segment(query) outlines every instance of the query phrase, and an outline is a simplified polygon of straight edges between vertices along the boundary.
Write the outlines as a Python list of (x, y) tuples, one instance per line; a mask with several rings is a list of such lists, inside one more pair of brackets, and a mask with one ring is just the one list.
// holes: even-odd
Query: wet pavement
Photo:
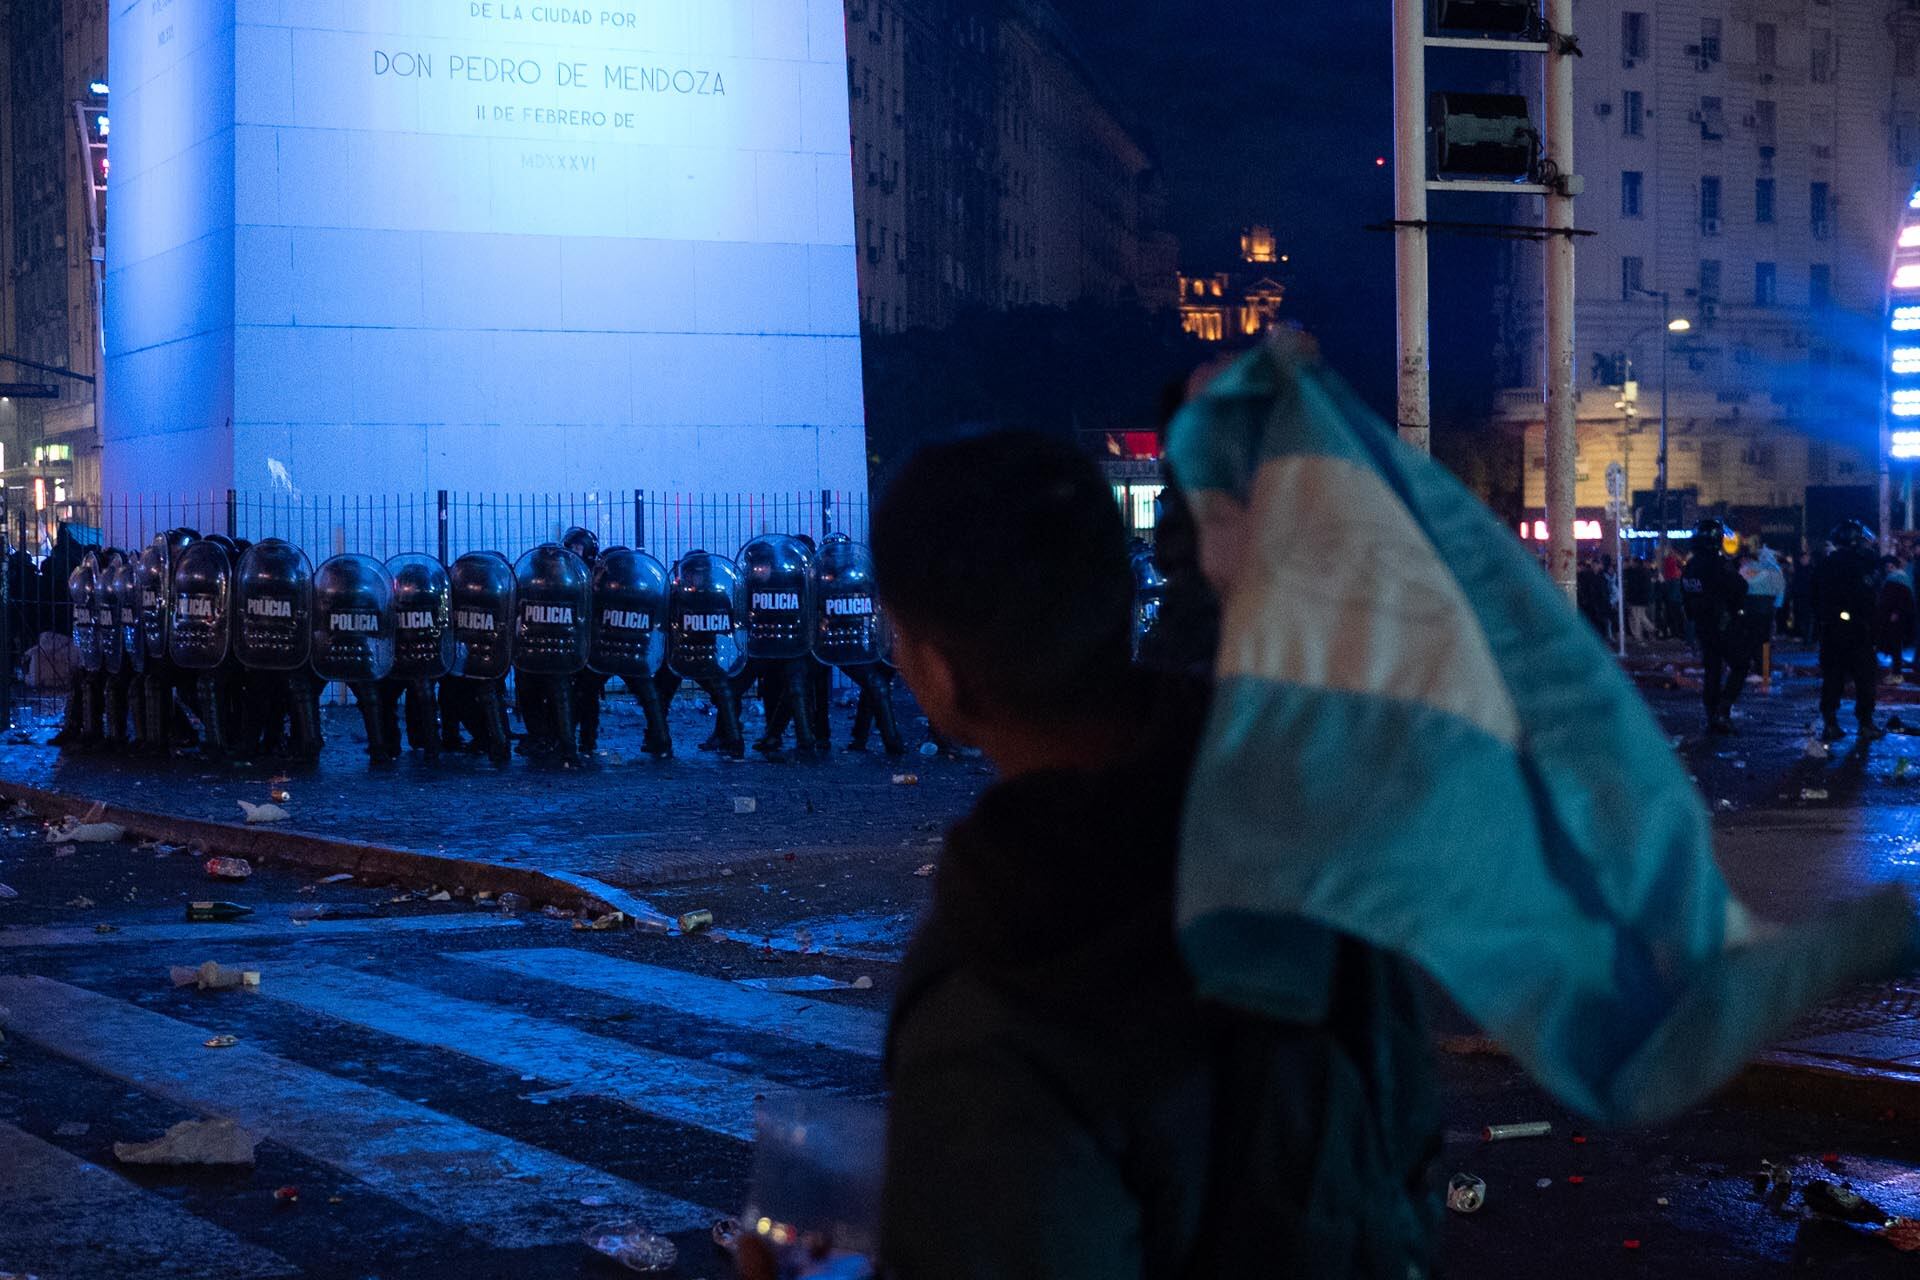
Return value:
[[(877, 1106), (884, 1092), (878, 1047), (903, 945), (932, 888), (915, 850), (896, 848), (830, 866), (779, 857), (653, 895), (667, 911), (712, 910), (716, 931), (684, 937), (576, 931), (570, 921), (355, 883), (317, 884), (271, 868), (219, 886), (184, 851), (86, 844), (63, 856), (19, 821), (0, 841), (0, 879), (19, 894), (0, 906), (0, 1006), (8, 1007), (0, 1100), (0, 1269), (87, 1280), (126, 1276), (550, 1277), (626, 1274), (586, 1250), (582, 1236), (604, 1220), (639, 1221), (678, 1244), (680, 1277), (729, 1275), (728, 1260), (710, 1244), (710, 1220), (747, 1201), (755, 1103), (795, 1090)], [(1916, 1261), (1875, 1238), (1770, 1209), (1747, 1176), (1763, 1159), (1854, 1183), (1893, 1213), (1920, 1212), (1920, 1134), (1910, 1120), (1715, 1102), (1660, 1132), (1586, 1133), (1499, 1057), (1441, 1057), (1448, 1145), (1434, 1177), (1468, 1170), (1488, 1183), (1486, 1208), (1446, 1222), (1444, 1274), (1479, 1277), (1913, 1275)], [(260, 1139), (254, 1166), (221, 1170), (132, 1167), (115, 1160), (114, 1143), (152, 1139), (181, 1121), (227, 1116)], [(260, 973), (258, 989), (207, 991), (173, 985), (169, 968), (211, 961)], [(256, 909), (233, 925), (187, 925), (183, 903), (211, 892)], [(1557, 1126), (1552, 1137), (1487, 1146), (1478, 1135), (1485, 1124), (1544, 1119)]]

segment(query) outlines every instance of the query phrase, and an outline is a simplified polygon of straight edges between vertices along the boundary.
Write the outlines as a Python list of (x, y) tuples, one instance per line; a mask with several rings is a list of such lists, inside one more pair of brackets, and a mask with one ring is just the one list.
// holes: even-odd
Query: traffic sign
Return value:
[(1609, 498), (1617, 505), (1626, 495), (1627, 476), (1624, 467), (1618, 462), (1609, 463), (1606, 473), (1606, 487)]

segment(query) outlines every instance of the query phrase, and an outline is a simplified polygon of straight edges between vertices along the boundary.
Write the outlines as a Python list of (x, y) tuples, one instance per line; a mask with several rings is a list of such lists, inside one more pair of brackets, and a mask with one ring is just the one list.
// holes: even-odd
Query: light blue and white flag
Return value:
[(1183, 841), (1179, 908), (1183, 945), (1205, 991), (1286, 1017), (1314, 1015), (1329, 934), (1349, 934), (1417, 962), (1563, 1102), (1599, 1121), (1634, 1124), (1673, 1114), (1718, 1087), (1808, 1008), (1850, 985), (1919, 960), (1912, 902), (1890, 890), (1787, 927), (1757, 923), (1732, 896), (1712, 857), (1710, 824), (1700, 797), (1635, 688), (1518, 540), (1440, 466), (1404, 447), (1296, 335), (1285, 335), (1224, 373), (1184, 411), (1172, 430), (1170, 460), (1193, 500), (1209, 570), (1225, 580), (1216, 702), (1193, 780)]

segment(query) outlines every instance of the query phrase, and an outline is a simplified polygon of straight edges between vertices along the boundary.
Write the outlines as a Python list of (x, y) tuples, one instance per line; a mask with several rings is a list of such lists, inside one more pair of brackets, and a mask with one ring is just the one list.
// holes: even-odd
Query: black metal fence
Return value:
[(37, 724), (57, 715), (68, 682), (64, 638), (72, 634), (67, 579), (88, 550), (144, 548), (155, 536), (180, 527), (252, 541), (279, 537), (304, 549), (315, 565), (336, 553), (362, 553), (382, 559), (405, 553), (432, 552), (448, 563), (470, 551), (498, 551), (511, 559), (578, 526), (595, 531), (603, 547), (628, 546), (646, 550), (669, 565), (693, 549), (731, 555), (752, 538), (769, 533), (807, 534), (817, 541), (837, 531), (865, 541), (869, 517), (868, 496), (858, 490), (728, 494), (627, 489), (551, 494), (436, 492), (377, 496), (306, 496), (232, 491), (201, 495), (112, 495), (63, 501), (64, 521), (49, 520), (48, 513), (0, 513), (7, 538), (3, 633), (0, 640), (0, 729), (14, 722)]

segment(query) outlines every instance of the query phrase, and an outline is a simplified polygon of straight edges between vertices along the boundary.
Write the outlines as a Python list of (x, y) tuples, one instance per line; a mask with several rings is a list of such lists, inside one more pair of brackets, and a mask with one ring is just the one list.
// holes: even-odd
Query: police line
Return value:
[[(68, 579), (76, 670), (62, 743), (166, 751), (194, 732), (207, 753), (318, 755), (318, 695), (328, 682), (343, 682), (354, 692), (374, 759), (397, 757), (404, 701), (406, 738), (431, 754), (466, 730), (499, 763), (509, 758), (504, 684), (511, 675), (529, 730), (570, 760), (597, 729), (598, 699), (608, 680), (621, 677), (648, 713), (650, 750), (666, 755), (665, 706), (682, 679), (701, 684), (737, 731), (737, 681), (751, 664), (817, 663), (841, 669), (877, 699), (891, 656), (890, 634), (868, 549), (838, 533), (816, 547), (809, 538), (766, 534), (747, 543), (736, 558), (694, 550), (669, 568), (644, 551), (621, 547), (602, 551), (593, 533), (578, 528), (511, 561), (497, 552), (471, 552), (447, 565), (430, 555), (334, 555), (316, 568), (299, 548), (277, 538), (250, 544), (180, 528), (156, 537), (142, 551), (90, 551)], [(890, 712), (881, 728), (893, 747)]]

